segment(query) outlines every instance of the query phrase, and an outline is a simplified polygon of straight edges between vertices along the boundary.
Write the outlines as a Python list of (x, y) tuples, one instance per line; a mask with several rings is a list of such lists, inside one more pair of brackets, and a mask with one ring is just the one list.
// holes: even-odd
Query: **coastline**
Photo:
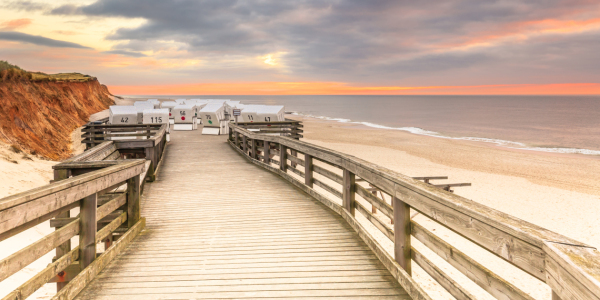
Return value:
[(597, 225), (600, 219), (596, 212), (600, 207), (600, 163), (599, 159), (585, 155), (558, 154), (508, 149), (478, 142), (441, 139), (402, 132), (381, 129), (365, 128), (361, 126), (304, 118), (292, 117), (304, 123), (304, 141), (356, 156), (363, 159), (409, 176), (448, 176), (449, 180), (439, 180), (434, 183), (472, 183), (471, 187), (459, 187), (454, 189), (456, 194), (594, 246), (600, 248), (600, 229)]
[[(458, 187), (454, 189), (456, 194), (540, 226), (596, 247), (600, 247), (600, 229), (597, 225), (600, 221), (597, 211), (600, 207), (600, 176), (594, 171), (600, 168), (600, 159), (587, 155), (550, 153), (513, 149), (492, 145), (488, 143), (437, 138), (393, 130), (378, 129), (356, 124), (348, 124), (304, 117), (292, 116), (292, 119), (304, 121), (304, 141), (352, 155), (409, 176), (448, 176), (449, 180), (439, 180), (434, 183), (472, 183), (471, 187)], [(549, 288), (537, 280), (426, 217), (417, 214), (414, 219), (462, 251), (536, 298), (545, 299), (551, 297)], [(415, 247), (453, 277), (460, 284), (470, 289), (478, 299), (488, 299), (489, 295), (452, 268), (443, 267), (446, 262), (415, 241)], [(431, 291), (432, 299), (452, 299), (446, 291), (422, 271), (414, 273), (417, 279)]]

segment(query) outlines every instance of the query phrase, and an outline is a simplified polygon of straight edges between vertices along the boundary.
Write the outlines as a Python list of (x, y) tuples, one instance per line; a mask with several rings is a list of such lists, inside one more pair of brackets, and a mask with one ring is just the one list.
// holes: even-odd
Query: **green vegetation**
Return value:
[(22, 69), (21, 68), (6, 61), (0, 61), (0, 81), (4, 81), (10, 79), (27, 79), (33, 81), (49, 81), (54, 82), (58, 81), (79, 82), (85, 82), (95, 80), (97, 78), (75, 72), (71, 73), (48, 74), (40, 72), (29, 72)]
[(32, 72), (32, 81), (42, 81), (46, 80), (53, 81), (75, 81), (84, 82), (96, 79), (93, 77), (79, 73), (65, 73), (51, 74), (47, 74), (40, 72)]
[(11, 64), (6, 61), (4, 61), (0, 60), (0, 72), (9, 69), (14, 69), (23, 70), (19, 67)]

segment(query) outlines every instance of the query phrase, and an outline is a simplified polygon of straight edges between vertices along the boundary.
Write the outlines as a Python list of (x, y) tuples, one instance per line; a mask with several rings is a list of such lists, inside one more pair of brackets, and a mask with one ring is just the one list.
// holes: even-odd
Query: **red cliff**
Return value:
[(114, 101), (106, 86), (100, 84), (97, 79), (90, 77), (80, 80), (56, 80), (55, 78), (36, 80), (36, 74), (13, 69), (0, 71), (0, 141), (16, 144), (33, 154), (37, 154), (52, 160), (61, 160), (70, 156), (71, 133), (78, 127), (86, 123), (90, 115), (108, 108)]

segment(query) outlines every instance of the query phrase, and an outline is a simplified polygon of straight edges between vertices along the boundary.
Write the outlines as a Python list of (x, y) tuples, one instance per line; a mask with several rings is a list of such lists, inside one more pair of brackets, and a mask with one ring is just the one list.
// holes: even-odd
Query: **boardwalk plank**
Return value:
[(406, 293), (369, 248), (341, 217), (279, 177), (254, 166), (230, 148), (223, 136), (202, 136), (199, 131), (178, 131), (172, 133), (170, 143), (156, 181), (147, 185), (142, 200), (142, 216), (146, 218), (146, 228), (117, 259), (110, 263), (77, 298), (82, 300), (113, 299), (196, 299), (253, 298), (276, 299), (287, 298), (322, 299), (334, 297), (369, 299), (409, 299)]

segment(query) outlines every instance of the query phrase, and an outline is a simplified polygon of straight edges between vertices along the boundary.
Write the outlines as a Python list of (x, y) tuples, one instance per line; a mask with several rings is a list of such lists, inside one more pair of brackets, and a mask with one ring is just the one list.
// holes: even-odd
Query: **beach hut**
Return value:
[[(170, 130), (169, 113), (168, 109), (147, 109), (143, 111), (143, 119), (142, 124), (167, 124), (167, 132), (166, 134), (167, 142), (170, 142)], [(139, 138), (145, 139), (145, 136)]]
[(197, 129), (197, 125), (195, 111), (195, 105), (191, 104), (180, 104), (173, 108), (171, 113), (174, 117), (174, 130), (193, 130)]
[(264, 105), (245, 105), (242, 111), (241, 112), (242, 122), (260, 122), (260, 120), (258, 116), (258, 110)]
[(155, 109), (159, 109), (160, 107), (160, 101), (157, 99), (148, 99), (147, 102), (149, 102), (153, 104), (154, 108)]
[(169, 122), (172, 124), (174, 124), (174, 117), (172, 113), (172, 109), (179, 104), (173, 101), (165, 101), (161, 103), (161, 107), (169, 110), (169, 117), (171, 121)]
[(285, 107), (283, 106), (277, 106), (265, 105), (260, 108), (259, 108), (257, 112), (258, 118), (260, 122), (270, 122), (285, 121)]
[[(143, 119), (142, 124), (169, 124), (169, 113), (168, 109), (162, 108), (164, 109), (147, 109), (143, 111)], [(170, 131), (170, 126), (168, 126), (166, 131)]]
[(175, 102), (178, 104), (185, 104), (187, 100), (188, 99), (175, 99)]
[(133, 106), (109, 106), (109, 124), (138, 124), (138, 111), (137, 107)]
[(150, 109), (154, 109), (154, 105), (152, 102), (144, 101), (137, 101), (133, 103), (133, 106), (137, 108), (135, 109), (138, 109), (138, 112), (143, 113), (143, 110)]
[(223, 103), (213, 102), (214, 103), (209, 103), (200, 110), (198, 114), (202, 120), (203, 127), (202, 134), (210, 134), (215, 135), (227, 133), (227, 129), (223, 129), (223, 122), (225, 119), (225, 114), (224, 107)]

